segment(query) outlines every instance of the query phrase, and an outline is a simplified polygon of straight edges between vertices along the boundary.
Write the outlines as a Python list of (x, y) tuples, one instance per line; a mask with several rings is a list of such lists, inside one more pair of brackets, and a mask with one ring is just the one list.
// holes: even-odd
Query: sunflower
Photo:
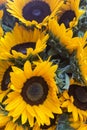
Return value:
[[(11, 88), (13, 91), (8, 94), (8, 96), (7, 100), (4, 101), (4, 104), (6, 104), (6, 108), (5, 108), (8, 112), (8, 116), (12, 116), (14, 121), (20, 118), (21, 116), (21, 123), (24, 124), (28, 121), (31, 127), (33, 127), (35, 119), (40, 127), (40, 125), (42, 125), (47, 124), (45, 125), (50, 125), (50, 118), (54, 118), (53, 112), (54, 113), (61, 114), (62, 112), (62, 110), (60, 108), (60, 103), (58, 97), (57, 98), (58, 89), (56, 85), (56, 83), (54, 79), (55, 75), (55, 72), (57, 68), (57, 65), (52, 65), (52, 62), (49, 62), (49, 60), (45, 61), (42, 61), (37, 64), (38, 63), (33, 63), (37, 66), (36, 67), (32, 69), (32, 66), (30, 62), (28, 61), (25, 62), (24, 66), (24, 70), (20, 70), (22, 69), (16, 67), (12, 67), (13, 71), (11, 74), (11, 84), (12, 82)], [(43, 68), (45, 69), (42, 69)]]
[(5, 59), (7, 60), (9, 58), (16, 58), (20, 57), (25, 58), (31, 54), (34, 55), (38, 53), (39, 53), (44, 50), (46, 46), (46, 42), (49, 37), (47, 33), (46, 37), (43, 31), (42, 33), (40, 30), (36, 29), (33, 30), (35, 31), (29, 30), (27, 30), (23, 27), (17, 24), (16, 25), (12, 31), (13, 32), (7, 32), (5, 36), (1, 38), (0, 43), (0, 55), (1, 59)]
[(73, 120), (74, 122), (79, 121), (84, 122), (82, 121), (86, 121), (87, 117), (87, 87), (86, 86), (76, 85), (78, 84), (74, 84), (70, 85), (70, 86), (68, 91), (65, 90), (63, 93), (63, 97), (61, 98), (64, 98), (60, 101), (62, 101), (62, 105), (61, 106), (62, 108), (66, 108), (68, 112), (72, 114)]
[(40, 28), (42, 25), (46, 25), (48, 20), (55, 16), (59, 8), (63, 3), (63, 0), (60, 3), (59, 0), (32, 0), (34, 1), (30, 0), (18, 0), (20, 1), (16, 0), (12, 1), (11, 0), (7, 0), (7, 7), (8, 5), (7, 11), (11, 13), (13, 16), (17, 18), (23, 23), (27, 26), (35, 25)]
[(6, 96), (10, 89), (9, 87), (10, 85), (10, 72), (13, 70), (11, 68), (12, 64), (8, 62), (4, 61), (0, 61), (0, 102), (2, 102), (3, 98)]
[(59, 25), (55, 19), (53, 19), (49, 21), (48, 26), (48, 32), (52, 35), (52, 39), (56, 41), (55, 45), (56, 44), (57, 44), (56, 47), (57, 48), (61, 49), (59, 50), (64, 49), (62, 52), (65, 50), (66, 50), (70, 53), (72, 53), (74, 49), (75, 50), (78, 48), (79, 44), (77, 42), (77, 37), (72, 38), (73, 36), (73, 31), (71, 30), (67, 30), (64, 24)]
[(67, 29), (68, 28), (70, 27), (71, 28), (77, 25), (78, 23), (78, 21), (80, 17), (85, 11), (80, 9), (79, 8), (80, 0), (66, 0), (66, 1), (60, 9), (60, 12), (58, 14), (58, 23), (60, 24), (64, 23)]
[[(87, 86), (87, 46), (86, 48), (87, 41), (86, 40), (87, 36), (87, 32), (86, 32), (83, 37), (80, 38), (80, 37), (76, 39), (76, 43), (77, 42), (79, 46), (77, 50), (75, 52), (73, 60), (71, 62), (71, 66), (73, 62), (75, 66), (74, 65), (75, 69), (75, 72), (74, 73), (75, 77), (77, 80), (80, 79), (80, 82), (85, 83)], [(77, 76), (78, 78), (79, 79), (76, 78)]]

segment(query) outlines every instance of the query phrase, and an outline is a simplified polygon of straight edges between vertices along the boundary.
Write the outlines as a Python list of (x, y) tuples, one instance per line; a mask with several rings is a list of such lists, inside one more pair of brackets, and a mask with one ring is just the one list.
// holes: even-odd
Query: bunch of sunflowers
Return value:
[[(64, 130), (87, 130), (87, 31), (86, 33), (87, 28), (86, 7), (80, 6), (83, 1), (77, 0), (0, 0), (0, 130)], [(83, 33), (79, 31), (81, 25), (85, 27)], [(83, 25), (80, 21), (84, 19), (85, 17), (85, 24)]]

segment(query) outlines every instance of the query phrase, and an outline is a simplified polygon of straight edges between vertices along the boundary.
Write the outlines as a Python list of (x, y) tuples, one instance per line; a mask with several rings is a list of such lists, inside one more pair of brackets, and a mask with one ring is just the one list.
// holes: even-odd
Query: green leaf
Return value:
[(68, 119), (69, 117), (68, 113), (63, 113), (60, 117), (58, 121), (57, 127), (56, 130), (76, 130), (70, 126), (70, 123)]

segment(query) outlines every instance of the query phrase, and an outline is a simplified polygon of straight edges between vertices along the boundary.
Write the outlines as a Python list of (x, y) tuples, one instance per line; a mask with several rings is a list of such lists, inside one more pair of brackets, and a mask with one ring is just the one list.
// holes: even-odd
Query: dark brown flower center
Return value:
[(32, 1), (26, 4), (23, 9), (22, 12), (23, 16), (25, 19), (30, 21), (35, 20), (39, 23), (42, 22), (45, 17), (51, 14), (51, 11), (49, 6), (46, 2), (38, 0), (34, 1)]
[(33, 105), (38, 105), (43, 103), (46, 98), (48, 94), (48, 86), (46, 82), (42, 77), (37, 77), (35, 76), (29, 79), (25, 82), (23, 87), (22, 90), (21, 94), (23, 98), (28, 104)]
[(5, 72), (3, 76), (3, 78), (1, 84), (1, 90), (4, 91), (8, 89), (8, 85), (10, 82), (10, 73), (12, 70), (10, 66)]
[(85, 86), (75, 85), (71, 85), (69, 89), (69, 93), (70, 97), (72, 95), (74, 98), (74, 105), (78, 107), (78, 108), (83, 110), (87, 110), (87, 87)]
[(37, 45), (33, 42), (28, 42), (26, 43), (18, 44), (12, 47), (10, 51), (11, 55), (12, 54), (12, 50), (14, 50), (18, 52), (20, 52), (24, 54), (26, 54), (26, 50), (29, 48), (31, 48), (35, 49), (35, 45)]
[(63, 23), (65, 23), (63, 24), (67, 27), (65, 28), (69, 28), (69, 23), (74, 19), (72, 18), (76, 17), (75, 12), (71, 10), (68, 10), (64, 12), (60, 18), (58, 22), (59, 24), (59, 25)]

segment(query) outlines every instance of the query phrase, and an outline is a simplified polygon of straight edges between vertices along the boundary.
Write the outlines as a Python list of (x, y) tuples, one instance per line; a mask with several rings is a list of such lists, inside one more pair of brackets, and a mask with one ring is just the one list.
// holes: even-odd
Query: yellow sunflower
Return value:
[(66, 1), (60, 9), (60, 12), (58, 14), (58, 23), (60, 24), (64, 23), (67, 28), (71, 27), (69, 28), (71, 28), (78, 24), (78, 21), (80, 17), (85, 11), (80, 9), (79, 8), (80, 0), (66, 0)]
[(72, 50), (76, 50), (78, 48), (79, 44), (77, 42), (77, 37), (72, 38), (73, 36), (73, 31), (71, 30), (67, 30), (64, 24), (59, 25), (55, 19), (53, 19), (49, 21), (48, 26), (48, 31), (52, 33), (54, 39), (54, 36), (56, 40), (56, 44), (59, 44), (60, 46), (60, 50), (61, 48), (61, 47), (66, 49), (71, 53), (74, 51)]
[(31, 63), (28, 61), (25, 62), (24, 66), (24, 70), (22, 70), (16, 67), (12, 67), (13, 71), (13, 72), (9, 73), (11, 74), (11, 84), (12, 82), (11, 88), (13, 91), (8, 94), (8, 97), (6, 101), (4, 101), (4, 104), (6, 104), (6, 108), (5, 108), (8, 112), (8, 116), (12, 116), (14, 121), (20, 118), (21, 116), (21, 120), (22, 124), (24, 124), (28, 121), (31, 127), (35, 126), (34, 125), (34, 121), (38, 121), (37, 122), (39, 126), (42, 125), (47, 124), (45, 125), (50, 125), (50, 118), (54, 118), (54, 117), (53, 113), (60, 114), (62, 113), (62, 111), (60, 107), (60, 103), (58, 97), (57, 98), (58, 89), (56, 85), (56, 83), (54, 79), (55, 75), (55, 72), (57, 68), (57, 65), (52, 65), (52, 62), (49, 62), (48, 60), (46, 61), (42, 61), (37, 64), (36, 63), (36, 67), (32, 69)]
[(76, 42), (80, 45), (79, 46), (75, 53), (75, 59), (74, 59), (76, 62), (76, 69), (77, 67), (76, 73), (78, 73), (83, 82), (87, 85), (87, 46), (86, 48), (87, 40), (86, 42), (87, 36), (87, 32), (86, 32), (83, 37), (79, 38), (81, 37), (77, 38)]
[(86, 86), (76, 85), (78, 84), (73, 84), (72, 86), (71, 84), (68, 91), (65, 90), (63, 93), (62, 100), (61, 99), (62, 103), (61, 106), (62, 108), (66, 108), (68, 112), (72, 114), (73, 120), (75, 122), (80, 121), (82, 122), (87, 120), (87, 88)]
[(12, 1), (11, 0), (7, 0), (7, 7), (8, 5), (7, 11), (11, 13), (13, 16), (17, 18), (23, 23), (27, 26), (35, 25), (40, 28), (42, 25), (46, 25), (48, 20), (55, 16), (58, 10), (63, 3), (63, 0), (62, 1), (58, 0), (32, 0), (34, 1), (30, 0), (18, 0), (20, 1), (16, 0)]
[(4, 61), (0, 61), (0, 102), (2, 102), (3, 98), (6, 96), (10, 89), (9, 87), (10, 85), (10, 72), (12, 71), (11, 66), (12, 64), (8, 62)]
[(6, 59), (7, 61), (7, 58), (14, 58), (12, 57), (16, 58), (20, 57), (25, 58), (31, 54), (34, 55), (39, 53), (45, 49), (46, 47), (46, 41), (47, 41), (49, 37), (48, 34), (46, 36), (44, 33), (37, 29), (34, 29), (34, 31), (30, 30), (27, 30), (23, 27), (17, 24), (16, 25), (12, 31), (13, 32), (7, 32), (5, 36), (1, 38), (0, 43), (0, 58), (2, 59)]

